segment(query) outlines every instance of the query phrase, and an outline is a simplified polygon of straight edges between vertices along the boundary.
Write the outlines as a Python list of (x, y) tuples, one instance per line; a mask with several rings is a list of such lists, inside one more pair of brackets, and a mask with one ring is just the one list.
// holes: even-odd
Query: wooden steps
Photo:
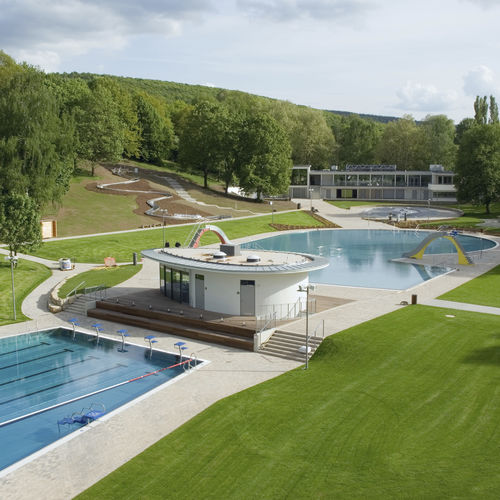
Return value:
[(116, 322), (184, 337), (220, 344), (245, 350), (253, 351), (254, 347), (253, 337), (255, 332), (246, 328), (220, 323), (214, 323), (192, 318), (188, 318), (159, 311), (142, 309), (137, 307), (102, 301), (96, 301), (96, 308), (87, 311), (88, 316), (104, 320)]

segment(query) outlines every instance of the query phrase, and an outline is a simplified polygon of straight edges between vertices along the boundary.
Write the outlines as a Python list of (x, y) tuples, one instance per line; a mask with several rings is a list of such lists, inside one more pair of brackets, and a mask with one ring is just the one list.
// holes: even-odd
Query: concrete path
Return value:
[[(435, 299), (431, 299), (424, 302), (423, 304), (426, 305), (437, 307), (454, 309), (481, 313), (499, 315), (500, 317), (500, 307), (494, 307), (451, 301)], [(500, 291), (498, 300), (500, 304), (500, 302)]]
[[(318, 210), (321, 216), (345, 229), (383, 229), (394, 228), (386, 224), (374, 221), (362, 219), (360, 215), (366, 208), (366, 206), (353, 207), (350, 209), (341, 209), (325, 201), (318, 199), (313, 199), (312, 204), (313, 208)], [(296, 203), (300, 203), (302, 207), (310, 208), (311, 200), (305, 199), (293, 199), (292, 201)]]

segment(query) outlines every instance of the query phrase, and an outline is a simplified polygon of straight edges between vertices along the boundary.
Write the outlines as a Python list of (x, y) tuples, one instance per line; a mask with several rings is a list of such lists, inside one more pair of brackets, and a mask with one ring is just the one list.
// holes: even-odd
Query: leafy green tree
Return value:
[(310, 164), (316, 168), (324, 168), (329, 166), (334, 158), (336, 146), (335, 138), (330, 127), (328, 126), (324, 112), (303, 106), (297, 106), (291, 103), (282, 101), (270, 101), (266, 102), (260, 102), (253, 112), (265, 112), (274, 118), (287, 133), (292, 150), (292, 159), (295, 164)]
[(74, 128), (72, 118), (62, 110), (57, 98), (48, 84), (46, 76), (41, 72), (28, 66), (18, 66), (9, 70), (9, 76), (0, 86), (0, 195), (18, 194), (28, 194), (40, 206), (46, 203), (59, 201), (68, 188), (73, 169), (74, 147)]
[(204, 187), (208, 188), (208, 176), (211, 174), (217, 174), (220, 168), (223, 155), (222, 146), (225, 132), (223, 116), (223, 108), (217, 102), (200, 101), (193, 109), (187, 118), (179, 141), (179, 158), (182, 165), (202, 173), (204, 180)]
[(419, 162), (427, 166), (431, 164), (440, 164), (449, 169), (453, 169), (456, 161), (457, 147), (454, 141), (455, 135), (455, 126), (453, 121), (449, 119), (444, 115), (436, 115), (432, 116), (428, 115), (419, 127), (421, 138), (419, 143), (420, 151), (420, 158)]
[(486, 212), (490, 214), (490, 204), (500, 199), (500, 124), (486, 124), (474, 126), (465, 132), (460, 143), (456, 168), (455, 186), (457, 187), (457, 197), (460, 202), (469, 202), (485, 205)]
[(488, 113), (488, 104), (486, 95), (483, 97), (477, 96), (474, 103), (475, 119), (476, 123), (481, 125), (488, 123), (487, 117)]
[(0, 241), (7, 245), (11, 257), (16, 255), (20, 251), (33, 250), (40, 246), (42, 239), (38, 203), (27, 194), (12, 193), (0, 196)]
[(471, 128), (476, 123), (474, 119), (470, 118), (464, 118), (462, 121), (457, 124), (455, 134), (455, 144), (459, 145), (463, 136), (465, 132)]
[(291, 156), (291, 147), (286, 133), (283, 129), (272, 117), (265, 113), (258, 113), (246, 119), (240, 136), (241, 162), (238, 174), (239, 186), (247, 193), (256, 193), (259, 200), (263, 193), (270, 195), (278, 195), (286, 192), (289, 185), (292, 165)]
[[(355, 114), (347, 116), (334, 115), (330, 113), (332, 116), (331, 120), (338, 146), (336, 157), (337, 164), (343, 167), (347, 164), (369, 164), (376, 163), (377, 148), (379, 144), (383, 130), (382, 125), (371, 120), (364, 119)], [(338, 116), (336, 120), (333, 117)]]
[(490, 114), (489, 123), (499, 123), (499, 115), (498, 106), (494, 97), (490, 95), (490, 99), (489, 108)]
[(136, 95), (136, 103), (138, 122), (140, 131), (139, 158), (145, 161), (156, 163), (161, 165), (164, 160), (169, 158), (171, 149), (174, 143), (173, 126), (169, 118), (165, 118), (146, 97), (143, 93)]
[(380, 141), (377, 154), (383, 164), (396, 164), (399, 170), (418, 170), (425, 167), (418, 157), (420, 136), (418, 128), (412, 116), (407, 115), (396, 121), (390, 122), (386, 125)]
[(125, 126), (120, 116), (119, 109), (107, 84), (106, 80), (102, 78), (95, 78), (89, 82), (90, 93), (82, 103), (82, 113), (78, 121), (78, 132), (79, 138), (78, 153), (79, 157), (90, 162), (92, 166), (92, 175), (94, 175), (95, 165), (99, 162), (108, 162), (117, 161), (121, 156), (124, 150), (125, 134)]

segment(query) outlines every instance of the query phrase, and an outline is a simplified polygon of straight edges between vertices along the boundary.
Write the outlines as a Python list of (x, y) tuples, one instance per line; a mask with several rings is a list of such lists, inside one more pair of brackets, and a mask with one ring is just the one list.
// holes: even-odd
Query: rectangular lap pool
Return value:
[(188, 371), (198, 364), (198, 360), (134, 345), (126, 345), (122, 350), (122, 343), (100, 336), (98, 344), (95, 336), (63, 328), (49, 330), (0, 339), (0, 471), (81, 427), (80, 417), (97, 410), (106, 414), (145, 393)]

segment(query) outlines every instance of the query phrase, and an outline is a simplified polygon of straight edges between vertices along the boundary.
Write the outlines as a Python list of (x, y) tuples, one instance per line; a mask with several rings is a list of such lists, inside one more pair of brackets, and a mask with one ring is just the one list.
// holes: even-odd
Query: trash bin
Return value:
[(301, 203), (297, 203), (297, 208), (298, 210), (301, 209)]
[(67, 258), (63, 258), (59, 260), (60, 270), (66, 271), (67, 270), (71, 270), (72, 268), (72, 266), (71, 259)]
[(133, 264), (134, 266), (137, 265), (137, 253), (135, 252), (133, 252)]
[(414, 293), (411, 297), (411, 303), (412, 305), (416, 305), (417, 303), (417, 295), (415, 294)]

